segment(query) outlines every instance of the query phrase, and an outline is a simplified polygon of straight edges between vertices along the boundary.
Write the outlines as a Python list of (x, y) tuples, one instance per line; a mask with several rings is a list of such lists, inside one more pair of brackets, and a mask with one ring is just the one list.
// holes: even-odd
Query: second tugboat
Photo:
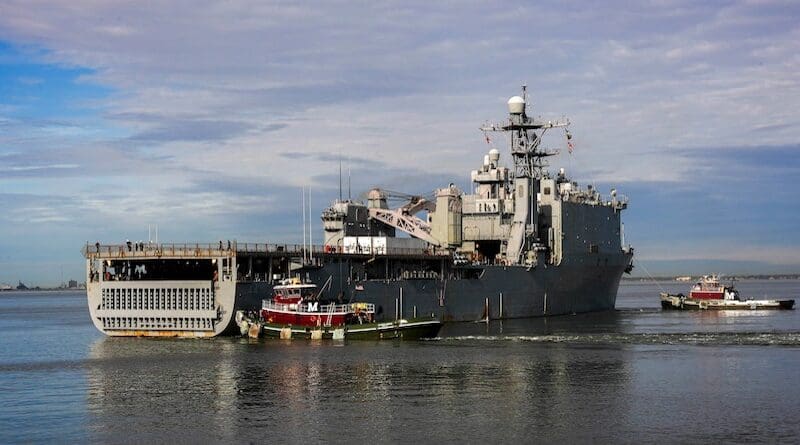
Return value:
[(286, 279), (274, 288), (274, 298), (263, 301), (261, 310), (257, 315), (241, 312), (237, 313), (237, 319), (242, 335), (275, 337), (283, 339), (299, 338), (312, 339), (407, 339), (412, 340), (435, 337), (443, 324), (434, 317), (395, 320), (390, 322), (375, 323), (375, 304), (359, 302), (345, 304), (323, 300), (315, 284), (301, 282), (299, 278)]
[(682, 294), (675, 295), (666, 293), (660, 293), (662, 309), (705, 310), (745, 310), (768, 309), (792, 309), (794, 305), (794, 299), (774, 300), (765, 300), (743, 299), (733, 285), (727, 286), (721, 285), (718, 277), (714, 274), (703, 276), (691, 289), (688, 297)]

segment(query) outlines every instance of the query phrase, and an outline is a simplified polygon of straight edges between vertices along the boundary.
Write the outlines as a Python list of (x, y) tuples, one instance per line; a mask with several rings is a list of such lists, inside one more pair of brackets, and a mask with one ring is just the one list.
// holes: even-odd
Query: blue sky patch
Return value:
[[(21, 51), (6, 42), (0, 42), (0, 104), (8, 108), (5, 114), (14, 118), (38, 120), (85, 117), (96, 113), (96, 101), (110, 94), (110, 89), (92, 83), (82, 77), (91, 75), (95, 71), (85, 68), (68, 67), (54, 64), (41, 63), (28, 59), (30, 52)], [(43, 55), (40, 51), (34, 54)]]

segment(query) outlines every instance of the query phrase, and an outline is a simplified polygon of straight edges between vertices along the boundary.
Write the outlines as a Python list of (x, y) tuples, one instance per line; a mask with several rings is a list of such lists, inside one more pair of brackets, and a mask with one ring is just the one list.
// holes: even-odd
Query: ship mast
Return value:
[(509, 99), (508, 103), (510, 116), (507, 123), (488, 124), (480, 128), (484, 131), (510, 132), (511, 136), (511, 152), (515, 168), (515, 178), (541, 178), (547, 165), (545, 158), (559, 154), (559, 150), (548, 150), (540, 148), (542, 137), (547, 129), (565, 127), (571, 125), (568, 119), (553, 121), (542, 121), (527, 116), (526, 107), (528, 99), (526, 85), (522, 85), (522, 96), (515, 96)]
[(508, 99), (509, 118), (506, 123), (488, 124), (482, 127), (481, 131), (506, 132), (511, 134), (510, 149), (514, 164), (515, 211), (506, 253), (512, 263), (520, 262), (523, 252), (534, 250), (539, 241), (537, 232), (538, 220), (538, 203), (536, 202), (540, 179), (545, 176), (546, 158), (558, 154), (558, 150), (548, 150), (541, 147), (542, 136), (548, 129), (569, 126), (569, 120), (543, 121), (529, 117), (526, 113), (526, 105), (528, 101), (527, 88), (522, 85), (522, 96), (515, 96)]

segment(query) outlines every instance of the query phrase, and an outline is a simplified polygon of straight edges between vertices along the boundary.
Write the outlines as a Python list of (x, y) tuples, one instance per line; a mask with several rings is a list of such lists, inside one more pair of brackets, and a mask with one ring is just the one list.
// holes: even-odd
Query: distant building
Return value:
[(675, 280), (681, 282), (686, 282), (691, 281), (692, 277), (690, 276), (683, 276), (679, 277), (676, 277)]
[(68, 284), (68, 288), (73, 289), (77, 288), (78, 287), (78, 283), (77, 280), (69, 280)]
[(13, 288), (10, 284), (4, 283), (0, 283), (0, 291), (2, 291), (13, 290)]

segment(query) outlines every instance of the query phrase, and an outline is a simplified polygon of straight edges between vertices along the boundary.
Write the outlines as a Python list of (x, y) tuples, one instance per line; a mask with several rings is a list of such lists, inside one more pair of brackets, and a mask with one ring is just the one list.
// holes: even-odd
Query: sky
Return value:
[[(572, 178), (606, 193), (613, 187), (631, 200), (623, 216), (627, 243), (634, 245), (638, 274), (800, 273), (800, 3), (795, 1), (489, 2), (420, 2), (118, 1), (2, 1), (0, 11), (0, 282), (54, 285), (71, 277), (83, 282), (85, 266), (80, 251), (84, 243), (148, 240), (148, 226), (158, 225), (161, 242), (212, 242), (231, 239), (252, 242), (298, 242), (302, 239), (300, 189), (310, 185), (315, 238), (322, 239), (318, 214), (339, 192), (339, 161), (350, 174), (354, 197), (374, 186), (423, 195), (452, 182), (465, 188), (470, 170), (478, 167), (489, 147), (478, 127), (507, 118), (506, 100), (526, 84), (530, 95), (529, 113), (548, 119), (569, 117), (575, 150), (567, 155), (563, 134), (550, 132), (543, 145), (563, 152), (551, 160), (551, 168), (565, 167)], [(506, 140), (498, 133), (492, 141), (510, 163)]]

